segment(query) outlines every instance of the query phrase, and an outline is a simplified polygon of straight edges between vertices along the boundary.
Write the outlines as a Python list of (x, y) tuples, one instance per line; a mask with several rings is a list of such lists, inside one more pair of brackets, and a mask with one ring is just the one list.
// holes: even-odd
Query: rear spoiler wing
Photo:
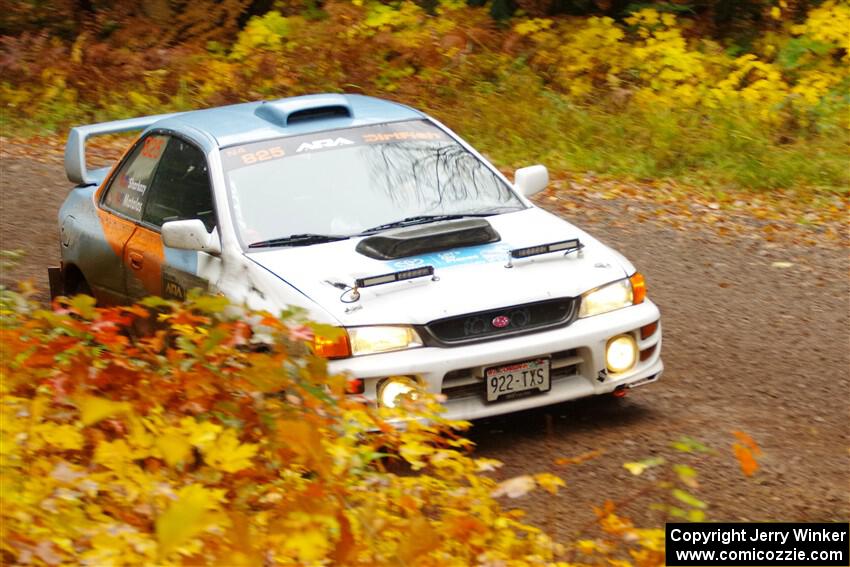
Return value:
[(96, 179), (92, 176), (86, 165), (86, 143), (87, 139), (94, 136), (121, 133), (142, 130), (161, 120), (175, 116), (176, 114), (163, 114), (75, 127), (70, 130), (65, 149), (64, 160), (66, 175), (71, 182), (77, 185), (92, 185), (97, 183)]

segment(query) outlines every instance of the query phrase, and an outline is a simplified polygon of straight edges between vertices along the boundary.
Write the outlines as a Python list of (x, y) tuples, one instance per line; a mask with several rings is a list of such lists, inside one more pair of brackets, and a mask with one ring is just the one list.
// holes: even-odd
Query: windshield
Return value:
[(350, 236), (412, 217), (475, 214), (493, 214), (523, 209), (524, 205), (508, 186), (481, 161), (438, 128), (424, 121), (411, 121), (315, 133), (310, 135), (283, 138), (223, 149), (222, 154), (237, 231), (244, 245), (298, 235)]

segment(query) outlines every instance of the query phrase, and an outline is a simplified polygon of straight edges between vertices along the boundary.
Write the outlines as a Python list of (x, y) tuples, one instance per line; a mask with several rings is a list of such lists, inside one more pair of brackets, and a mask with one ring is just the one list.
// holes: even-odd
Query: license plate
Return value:
[(510, 399), (538, 392), (545, 392), (550, 390), (550, 358), (541, 358), (534, 360), (514, 363), (502, 366), (487, 368), (485, 372), (486, 398), (488, 402)]

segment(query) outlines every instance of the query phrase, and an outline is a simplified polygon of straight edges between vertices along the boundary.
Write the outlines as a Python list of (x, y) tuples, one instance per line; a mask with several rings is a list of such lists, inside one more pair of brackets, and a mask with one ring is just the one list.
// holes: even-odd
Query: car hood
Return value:
[[(359, 238), (309, 246), (281, 248), (247, 253), (248, 258), (276, 275), (316, 302), (345, 326), (380, 324), (422, 324), (445, 317), (561, 297), (574, 297), (601, 285), (625, 277), (632, 268), (622, 256), (571, 224), (538, 208), (530, 209), (486, 218), (501, 236), (501, 242), (451, 249), (395, 260), (382, 261), (369, 258), (355, 251)], [(349, 304), (342, 301), (343, 285), (351, 286), (356, 278), (374, 276), (427, 265), (435, 266), (435, 279), (427, 277), (360, 289), (360, 300)], [(507, 268), (509, 250), (564, 240), (578, 237), (585, 246), (580, 254), (554, 253), (513, 261), (513, 267)]]

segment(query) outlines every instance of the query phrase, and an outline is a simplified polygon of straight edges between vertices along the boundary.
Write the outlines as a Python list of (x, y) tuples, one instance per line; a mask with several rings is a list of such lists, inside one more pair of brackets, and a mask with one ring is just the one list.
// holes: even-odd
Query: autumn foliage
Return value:
[(744, 48), (705, 34), (696, 20), (663, 6), (637, 5), (619, 21), (609, 17), (516, 17), (498, 28), (487, 11), (456, 0), (441, 0), (430, 12), (418, 2), (328, 1), (319, 8), (298, 2), (280, 3), (281, 8), (245, 19), (246, 0), (230, 0), (222, 3), (198, 2), (177, 10), (165, 2), (152, 3), (152, 8), (101, 7), (71, 32), (74, 41), (32, 32), (3, 37), (0, 67), (6, 77), (0, 89), (0, 101), (31, 117), (48, 110), (77, 120), (88, 111), (133, 116), (167, 107), (180, 109), (326, 90), (358, 90), (398, 95), (409, 101), (428, 99), (425, 95), (450, 96), (446, 89), (459, 89), (479, 81), (497, 82), (513, 67), (526, 66), (555, 91), (575, 102), (603, 98), (616, 105), (627, 101), (640, 107), (745, 108), (766, 121), (798, 120), (807, 125), (847, 101), (850, 6), (843, 0), (828, 0), (807, 10), (793, 10), (785, 0), (765, 3), (761, 33)]
[[(131, 307), (98, 308), (85, 295), (58, 302), (52, 311), (29, 303), (19, 295), (2, 292), (0, 351), (2, 378), (0, 545), (4, 563), (117, 565), (138, 564), (288, 565), (297, 564), (397, 565), (549, 564), (566, 552), (539, 529), (523, 522), (521, 511), (503, 508), (502, 503), (536, 488), (556, 492), (564, 482), (550, 474), (531, 474), (497, 483), (490, 475), (500, 463), (470, 456), (470, 442), (459, 434), (465, 424), (445, 421), (435, 400), (411, 400), (401, 410), (380, 409), (344, 394), (345, 378), (327, 375), (323, 361), (311, 355), (308, 341), (314, 329), (304, 323), (237, 309), (222, 298), (192, 297), (184, 305), (153, 298)], [(638, 530), (608, 509), (599, 514), (619, 554), (634, 549), (642, 565), (663, 561), (660, 530)]]
[[(392, 98), (433, 113), (503, 165), (519, 166), (541, 161), (555, 169), (606, 172), (652, 178), (673, 176), (691, 181), (766, 189), (807, 186), (846, 194), (846, 153), (850, 132), (846, 109), (850, 99), (850, 4), (846, 1), (765, 0), (657, 3), (520, 1), (512, 17), (496, 22), (489, 6), (477, 1), (433, 0), (224, 1), (112, 3), (53, 0), (46, 2), (25, 1), (9, 13), (0, 40), (0, 102), (7, 111), (0, 122), (16, 129), (65, 129), (68, 125), (326, 91), (362, 93)], [(734, 25), (718, 28), (723, 11), (738, 13)], [(577, 15), (552, 13), (569, 4)]]

